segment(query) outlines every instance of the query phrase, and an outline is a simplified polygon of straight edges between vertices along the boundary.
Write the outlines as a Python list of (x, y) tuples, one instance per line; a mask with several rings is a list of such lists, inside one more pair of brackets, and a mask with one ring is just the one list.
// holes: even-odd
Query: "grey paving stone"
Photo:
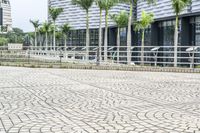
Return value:
[(115, 133), (153, 132), (156, 133), (179, 132), (198, 133), (200, 130), (200, 79), (200, 74), (172, 73), (146, 72), (135, 72), (91, 70), (38, 69), (7, 67), (0, 67), (0, 133), (40, 133), (38, 132), (47, 133), (53, 132), (58, 133)]

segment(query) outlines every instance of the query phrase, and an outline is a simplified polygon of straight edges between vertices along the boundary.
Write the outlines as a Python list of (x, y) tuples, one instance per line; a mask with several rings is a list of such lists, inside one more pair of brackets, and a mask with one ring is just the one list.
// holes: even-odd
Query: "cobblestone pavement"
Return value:
[(178, 133), (182, 132), (187, 133), (200, 133), (200, 74), (161, 73), (141, 72), (104, 71), (90, 70), (33, 69), (29, 68), (0, 67), (0, 133), (76, 133), (150, 133)]

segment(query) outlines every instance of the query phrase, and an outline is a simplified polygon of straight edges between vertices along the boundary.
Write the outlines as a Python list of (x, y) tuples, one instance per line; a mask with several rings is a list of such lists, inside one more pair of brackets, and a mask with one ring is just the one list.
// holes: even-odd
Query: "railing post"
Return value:
[(131, 63), (131, 46), (127, 46), (127, 64), (130, 65)]
[(89, 46), (86, 46), (86, 60), (89, 61)]
[(157, 60), (158, 52), (160, 48), (161, 47), (155, 47), (150, 50), (151, 52), (152, 50), (154, 57), (154, 65), (156, 68), (157, 64)]
[(174, 67), (177, 67), (177, 54), (178, 50), (177, 52), (178, 49), (176, 45), (174, 47)]
[(108, 53), (107, 50), (108, 48), (105, 44), (104, 49), (104, 62), (107, 62), (108, 57)]
[(102, 47), (101, 46), (97, 49), (99, 49), (99, 63), (103, 62), (102, 61)]
[(98, 46), (96, 53), (96, 65), (99, 66), (100, 64), (100, 48)]
[(194, 54), (195, 51), (193, 46), (192, 55), (192, 57), (191, 61), (190, 68), (194, 68), (194, 58), (195, 52)]
[(144, 66), (144, 46), (141, 46), (141, 65)]
[(155, 56), (155, 62), (154, 66), (156, 67), (157, 65), (157, 55), (158, 51), (156, 51)]
[(120, 61), (119, 62), (120, 58), (119, 55), (120, 57), (119, 51), (120, 53), (120, 48), (121, 47), (117, 46), (117, 62), (119, 65)]
[(28, 63), (30, 63), (30, 51), (28, 47)]

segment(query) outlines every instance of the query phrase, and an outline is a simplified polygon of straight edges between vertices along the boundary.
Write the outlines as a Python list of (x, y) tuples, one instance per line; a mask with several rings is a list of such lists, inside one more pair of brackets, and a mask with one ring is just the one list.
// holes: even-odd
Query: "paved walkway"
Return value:
[(0, 67), (0, 133), (69, 133), (134, 133), (138, 132), (143, 133), (164, 133), (168, 132), (173, 133), (200, 133), (200, 74), (161, 73), (141, 72), (102, 71), (88, 70), (68, 70), (46, 69), (17, 68), (5, 67)]

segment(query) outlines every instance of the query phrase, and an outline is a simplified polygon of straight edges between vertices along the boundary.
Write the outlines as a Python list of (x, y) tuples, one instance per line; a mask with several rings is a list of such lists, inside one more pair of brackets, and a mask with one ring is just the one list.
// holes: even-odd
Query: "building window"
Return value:
[[(69, 35), (68, 36), (68, 45), (71, 46), (85, 46), (86, 44), (86, 31), (85, 29), (81, 30), (83, 29), (79, 30), (74, 30), (70, 31)], [(98, 46), (98, 29), (91, 29), (90, 32), (90, 46)]]
[(192, 17), (190, 20), (190, 22), (191, 32), (190, 30), (191, 34), (190, 32), (191, 36), (190, 39), (190, 43), (194, 46), (200, 46), (200, 16), (196, 17)]
[(126, 28), (121, 28), (120, 31), (120, 45), (122, 46), (126, 46), (127, 44), (127, 40), (126, 42), (127, 38), (127, 35), (126, 37), (127, 32)]
[[(145, 28), (145, 32), (144, 45), (146, 46), (150, 46), (151, 44), (151, 26), (149, 26), (146, 30)], [(142, 33), (141, 29), (139, 32), (138, 30), (138, 45), (142, 46), (141, 45)]]

